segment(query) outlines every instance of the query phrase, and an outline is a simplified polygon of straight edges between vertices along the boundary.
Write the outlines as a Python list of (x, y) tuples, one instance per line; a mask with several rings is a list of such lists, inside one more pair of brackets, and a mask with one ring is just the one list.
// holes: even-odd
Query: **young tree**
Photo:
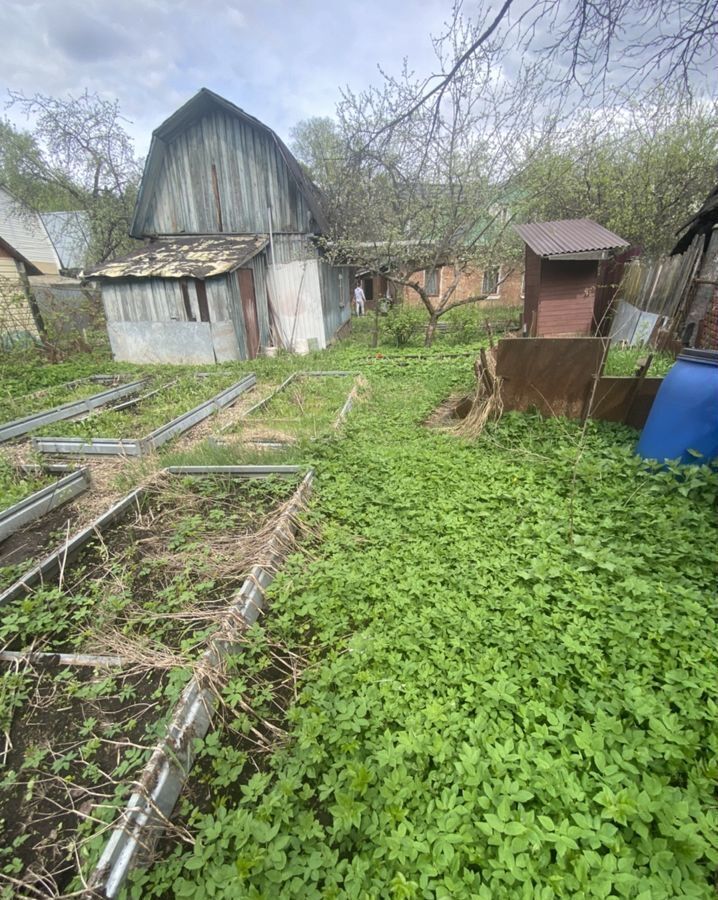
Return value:
[(546, 220), (581, 217), (591, 217), (652, 255), (669, 252), (675, 242), (676, 232), (703, 200), (718, 178), (718, 105), (713, 101), (671, 96), (667, 101), (659, 96), (654, 103), (628, 102), (620, 107), (581, 115), (555, 134), (522, 175), (518, 214), (525, 220)]
[[(338, 108), (338, 122), (332, 133), (332, 171), (322, 170), (319, 176), (329, 174), (333, 229), (326, 242), (326, 251), (335, 258), (388, 277), (394, 283), (415, 294), (428, 314), (425, 343), (431, 345), (441, 317), (451, 310), (484, 298), (483, 292), (461, 298), (456, 293), (461, 277), (471, 268), (495, 266), (518, 248), (511, 231), (510, 201), (522, 166), (543, 142), (552, 124), (536, 101), (543, 84), (533, 67), (525, 66), (511, 83), (498, 76), (498, 65), (506, 50), (487, 48), (474, 55), (446, 87), (439, 107), (412, 106), (424, 84), (405, 66), (399, 78), (384, 76), (383, 85), (358, 94), (347, 91)], [(450, 67), (474, 38), (475, 27), (457, 20), (453, 29), (433, 43), (439, 67)], [(435, 288), (417, 276), (418, 271), (442, 268), (445, 276)], [(325, 129), (321, 146), (327, 146)], [(401, 116), (409, 108), (411, 116)]]
[(119, 254), (132, 245), (128, 233), (141, 170), (117, 102), (106, 100), (86, 91), (77, 97), (57, 98), (39, 94), (29, 97), (17, 92), (10, 92), (10, 105), (24, 112), (34, 125), (29, 132), (18, 132), (6, 121), (0, 129), (0, 177), (21, 200), (39, 211), (66, 210), (82, 210), (88, 215), (91, 232), (90, 261), (99, 262)]

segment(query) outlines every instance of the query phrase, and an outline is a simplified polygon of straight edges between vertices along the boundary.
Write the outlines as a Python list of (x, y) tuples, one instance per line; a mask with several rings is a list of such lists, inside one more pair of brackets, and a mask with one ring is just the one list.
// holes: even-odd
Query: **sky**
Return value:
[[(398, 72), (406, 55), (419, 73), (430, 74), (432, 57), (430, 34), (439, 32), (451, 10), (450, 0), (259, 0), (73, 0), (0, 0), (0, 33), (6, 36), (0, 56), (0, 105), (8, 90), (55, 95), (78, 94), (87, 88), (109, 99), (118, 98), (140, 157), (146, 154), (152, 130), (203, 86), (216, 91), (275, 129), (286, 140), (294, 123), (311, 116), (332, 115), (343, 85), (359, 90), (380, 80), (377, 63), (391, 72)], [(0, 113), (23, 125), (14, 111), (1, 109)]]

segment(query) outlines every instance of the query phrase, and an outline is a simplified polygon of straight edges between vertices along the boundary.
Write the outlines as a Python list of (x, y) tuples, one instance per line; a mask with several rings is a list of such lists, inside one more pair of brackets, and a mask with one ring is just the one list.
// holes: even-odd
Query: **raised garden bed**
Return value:
[[(72, 886), (92, 847), (106, 840), (106, 827), (130, 793), (128, 780), (149, 763), (154, 773), (158, 807), (168, 816), (191, 763), (195, 738), (204, 736), (212, 718), (211, 682), (221, 680), (223, 658), (261, 605), (262, 590), (290, 546), (294, 506), (308, 490), (310, 475), (296, 488), (301, 472), (295, 467), (227, 467), (210, 469), (169, 469), (149, 486), (135, 491), (36, 567), (2, 597), (0, 683), (2, 689), (5, 774), (0, 786), (5, 849), (0, 857), (0, 873), (32, 896), (62, 894)], [(134, 859), (134, 852), (125, 846), (126, 830), (113, 839), (112, 864), (101, 869), (122, 880), (118, 868)], [(143, 798), (133, 795), (129, 806), (138, 808)]]
[[(36, 405), (40, 407), (37, 411), (28, 411), (26, 405), (22, 405), (23, 416), (0, 424), (0, 442), (4, 442), (37, 430), (51, 423), (72, 418), (138, 392), (145, 383), (141, 379), (132, 382), (118, 384), (98, 393), (96, 383), (73, 383), (69, 398), (64, 393), (65, 402), (56, 406), (48, 406), (48, 396), (42, 391), (42, 396), (35, 398), (37, 402), (27, 401), (31, 408)], [(13, 412), (18, 412), (22, 399), (17, 400), (17, 407), (13, 406)]]
[(236, 437), (244, 442), (274, 448), (284, 447), (305, 440), (314, 440), (336, 429), (344, 419), (353, 405), (358, 385), (353, 373), (342, 371), (294, 372), (278, 386), (274, 391), (248, 410), (238, 422), (222, 429), (221, 434), (232, 438)]
[(110, 387), (118, 384), (124, 380), (120, 376), (98, 374), (39, 389), (28, 393), (14, 395), (10, 393), (3, 393), (0, 399), (0, 422), (13, 418), (19, 411), (26, 415), (95, 394), (101, 386)]
[[(140, 456), (151, 452), (168, 441), (180, 435), (215, 412), (233, 403), (244, 392), (255, 386), (256, 378), (252, 373), (227, 387), (228, 375), (195, 375), (152, 386), (144, 395), (117, 408), (68, 425), (63, 436), (41, 436), (33, 439), (33, 446), (41, 453)], [(177, 414), (178, 409), (186, 409), (187, 403), (198, 399), (202, 400), (191, 409)], [(109, 433), (117, 436), (113, 437), (98, 436)]]
[[(55, 477), (48, 483), (16, 499), (0, 510), (0, 543), (19, 530), (73, 499), (90, 487), (89, 469), (83, 468), (63, 475), (59, 478)], [(29, 480), (25, 477), (19, 480), (19, 484), (27, 487), (34, 486), (44, 480), (41, 474), (33, 474)], [(8, 494), (9, 498), (17, 497), (19, 486), (12, 490)], [(0, 495), (0, 508), (5, 503), (5, 497)]]

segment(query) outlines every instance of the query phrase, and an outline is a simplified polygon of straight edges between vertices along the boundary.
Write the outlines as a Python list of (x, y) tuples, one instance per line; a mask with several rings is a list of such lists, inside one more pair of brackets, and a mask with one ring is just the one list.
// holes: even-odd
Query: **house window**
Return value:
[(499, 271), (498, 267), (489, 267), (484, 270), (482, 285), (482, 293), (490, 295), (498, 293)]
[(438, 268), (431, 268), (424, 271), (425, 288), (427, 295), (439, 295), (440, 271)]

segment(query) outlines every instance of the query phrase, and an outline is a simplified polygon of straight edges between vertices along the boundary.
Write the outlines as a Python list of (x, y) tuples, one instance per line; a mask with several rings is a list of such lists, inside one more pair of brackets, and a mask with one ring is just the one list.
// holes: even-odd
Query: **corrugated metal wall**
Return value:
[(348, 267), (333, 267), (322, 261), (320, 265), (320, 276), (322, 287), (322, 309), (326, 340), (330, 341), (341, 327), (348, 321), (351, 315), (350, 297), (352, 269)]
[(201, 119), (167, 146), (144, 222), (138, 223), (142, 233), (215, 233), (220, 231), (214, 181), (221, 206), (222, 230), (227, 233), (265, 233), (269, 230), (268, 207), (272, 205), (272, 223), (274, 231), (303, 232), (310, 227), (310, 211), (295, 181), (270, 136), (219, 110)]
[[(175, 279), (149, 278), (150, 279), (106, 281), (103, 287), (103, 301), (108, 321), (166, 321), (170, 320), (189, 321), (185, 308), (179, 280)], [(214, 322), (232, 320), (232, 298), (226, 275), (205, 281), (207, 292), (210, 319)], [(194, 281), (188, 278), (187, 283), (190, 304), (196, 320), (200, 318)]]
[[(305, 235), (293, 234), (278, 234), (273, 237), (273, 262), (278, 266), (310, 260), (318, 262), (318, 292), (318, 296), (311, 297), (306, 294), (306, 284), (302, 289), (307, 301), (321, 304), (324, 332), (320, 339), (323, 347), (350, 317), (351, 313), (350, 303), (351, 277), (352, 271), (350, 267), (333, 267), (320, 258), (314, 243)], [(288, 281), (290, 269), (285, 269), (280, 283), (284, 284), (286, 291), (297, 293), (298, 285), (291, 288)], [(313, 328), (317, 333), (306, 336), (319, 337), (318, 328)], [(312, 281), (307, 283), (316, 284)]]

